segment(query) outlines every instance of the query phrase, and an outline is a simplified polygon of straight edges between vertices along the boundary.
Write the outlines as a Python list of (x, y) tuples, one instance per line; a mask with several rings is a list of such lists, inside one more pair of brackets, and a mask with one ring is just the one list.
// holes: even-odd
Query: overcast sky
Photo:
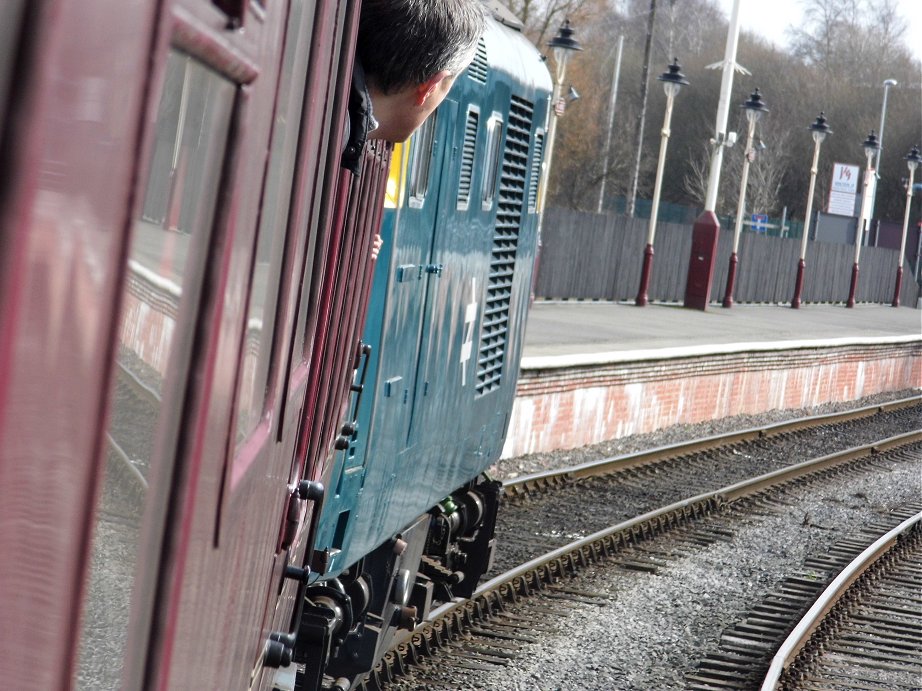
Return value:
[[(741, 16), (741, 25), (744, 30), (758, 34), (782, 47), (786, 45), (786, 30), (789, 25), (798, 23), (802, 16), (802, 7), (801, 0), (741, 0), (740, 10)], [(922, 0), (898, 0), (899, 12), (908, 23), (908, 34), (905, 41), (917, 59), (922, 60)], [(733, 0), (718, 0), (728, 18), (733, 6)], [(916, 39), (910, 40), (913, 35)]]

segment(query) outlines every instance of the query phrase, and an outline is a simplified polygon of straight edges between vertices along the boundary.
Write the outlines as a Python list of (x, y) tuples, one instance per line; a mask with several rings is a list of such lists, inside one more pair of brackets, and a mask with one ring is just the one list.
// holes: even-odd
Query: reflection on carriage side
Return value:
[(157, 446), (157, 435), (166, 410), (164, 396), (171, 380), (179, 378), (185, 363), (175, 344), (192, 336), (180, 333), (183, 324), (194, 325), (195, 299), (203, 272), (195, 269), (206, 257), (235, 94), (234, 85), (188, 56), (174, 50), (168, 58), (141, 218), (134, 223), (122, 310), (115, 388), (107, 438), (108, 450), (104, 484), (96, 522), (89, 590), (81, 640), (78, 687), (88, 689), (119, 688), (141, 528), (152, 464), (169, 460), (170, 450)]

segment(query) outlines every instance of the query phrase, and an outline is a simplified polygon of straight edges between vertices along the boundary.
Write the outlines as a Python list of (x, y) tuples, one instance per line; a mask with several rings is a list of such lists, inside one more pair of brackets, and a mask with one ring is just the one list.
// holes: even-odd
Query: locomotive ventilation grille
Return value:
[(460, 211), (468, 208), (469, 204), (475, 159), (476, 142), (479, 120), (479, 113), (475, 110), (470, 110), (466, 120), (461, 159), (460, 175), (458, 188), (457, 207)]
[(467, 69), (467, 73), (468, 77), (477, 82), (486, 85), (488, 72), (488, 63), (486, 46), (482, 37), (478, 43), (476, 53), (472, 61)]
[(518, 241), (526, 193), (526, 183), (533, 104), (513, 95), (511, 102), (500, 181), (498, 207), (493, 242), (490, 273), (479, 348), (477, 394), (484, 395), (500, 386), (508, 338), (509, 314)]
[(528, 211), (534, 214), (537, 210), (539, 181), (540, 177), (540, 168), (543, 156), (544, 140), (544, 132), (538, 132), (535, 136), (535, 143), (531, 174), (529, 179), (528, 194)]

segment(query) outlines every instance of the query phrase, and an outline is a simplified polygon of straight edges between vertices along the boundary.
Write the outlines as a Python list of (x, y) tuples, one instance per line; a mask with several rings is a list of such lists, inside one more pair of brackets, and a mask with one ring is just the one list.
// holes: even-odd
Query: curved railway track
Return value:
[[(687, 689), (694, 691), (711, 691), (729, 687), (774, 690), (781, 671), (791, 666), (796, 654), (806, 644), (810, 633), (820, 625), (823, 617), (860, 574), (867, 570), (895, 544), (897, 531), (909, 529), (919, 521), (922, 504), (913, 504), (892, 513), (874, 524), (866, 526), (857, 534), (839, 541), (823, 554), (811, 556), (798, 573), (788, 576), (740, 620), (721, 634), (719, 649), (707, 657), (687, 679)], [(914, 667), (906, 668), (906, 661), (900, 659), (900, 650), (890, 649), (890, 667), (897, 669), (902, 665), (904, 674), (922, 674), (922, 658), (913, 658)], [(915, 530), (916, 551), (909, 555), (904, 548), (902, 556), (910, 561), (915, 557), (918, 571), (920, 532)], [(869, 624), (878, 631), (886, 625), (886, 620), (872, 615)], [(829, 630), (828, 623), (813, 644), (812, 651), (823, 647), (823, 638)], [(851, 668), (852, 675), (860, 675), (864, 670), (860, 660)], [(834, 683), (818, 689), (842, 688)], [(922, 620), (922, 612), (917, 612), (916, 621)], [(803, 659), (814, 660), (808, 652)], [(916, 579), (917, 591), (922, 582)], [(784, 689), (794, 688), (785, 682)], [(917, 649), (922, 641), (916, 640)]]
[(819, 690), (861, 685), (868, 688), (917, 689), (922, 682), (922, 529), (922, 513), (916, 513), (872, 544), (844, 568), (817, 600), (785, 641), (774, 658), (762, 686), (762, 691), (781, 689), (785, 691)]
[(589, 535), (619, 519), (627, 520), (689, 498), (707, 494), (752, 477), (782, 470), (804, 459), (814, 458), (919, 429), (922, 416), (922, 396), (836, 414), (813, 417), (723, 435), (529, 476), (504, 483), (504, 501), (497, 527), (499, 548), (489, 578), (572, 541), (576, 535)]
[[(533, 635), (522, 631), (530, 618), (546, 629), (573, 600), (605, 606), (607, 594), (561, 584), (563, 576), (611, 558), (624, 568), (655, 572), (661, 562), (648, 540), (667, 531), (691, 550), (731, 537), (732, 532), (698, 524), (697, 519), (716, 513), (748, 496), (765, 496), (766, 489), (781, 483), (802, 482), (804, 477), (827, 473), (836, 466), (866, 463), (888, 449), (909, 446), (922, 454), (922, 432), (918, 432), (919, 398), (914, 398), (849, 413), (733, 434), (643, 454), (598, 462), (539, 477), (531, 476), (506, 485), (509, 505), (529, 508), (544, 519), (537, 548), (533, 543), (527, 548), (542, 555), (520, 560), (517, 566), (483, 584), (471, 600), (446, 604), (400, 643), (366, 684), (366, 688), (386, 688), (412, 665), (440, 648), (447, 648), (460, 668), (504, 664), (514, 656), (513, 650)], [(763, 460), (793, 440), (800, 445), (810, 426), (821, 431), (808, 446), (828, 451), (833, 441), (869, 434), (876, 440), (800, 463), (784, 462), (768, 464)], [(619, 510), (632, 516), (611, 527), (611, 496), (622, 498), (629, 490), (643, 494), (653, 483), (664, 479), (669, 491), (651, 493), (644, 511), (628, 501)], [(558, 525), (546, 508), (570, 503), (569, 515), (582, 514), (607, 525), (590, 532), (582, 521), (576, 529)], [(508, 603), (542, 590), (546, 597), (533, 613), (507, 613)], [(726, 467), (735, 466), (733, 481), (695, 493), (695, 489), (726, 477)], [(873, 431), (906, 429), (883, 443)], [(558, 492), (578, 491), (579, 501), (562, 499)], [(500, 545), (508, 539), (508, 523), (498, 529)], [(484, 636), (490, 645), (470, 644), (471, 636)], [(688, 483), (688, 476), (706, 476), (703, 483)], [(669, 503), (661, 501), (663, 496), (682, 497)], [(715, 475), (704, 471), (706, 467), (722, 469)], [(753, 465), (762, 472), (752, 479)], [(669, 483), (684, 476), (685, 480), (674, 486)], [(592, 504), (592, 497), (602, 497), (601, 503)], [(599, 473), (603, 480), (586, 478)], [(645, 550), (634, 549), (644, 543)]]

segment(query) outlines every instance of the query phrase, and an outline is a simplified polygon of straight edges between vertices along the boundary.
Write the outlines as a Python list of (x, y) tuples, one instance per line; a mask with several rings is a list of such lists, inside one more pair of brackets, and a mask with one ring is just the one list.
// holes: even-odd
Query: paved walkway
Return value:
[(523, 357), (529, 359), (552, 356), (585, 355), (728, 344), (783, 342), (803, 342), (838, 339), (859, 340), (889, 338), (922, 338), (922, 310), (907, 307), (893, 308), (887, 305), (858, 305), (850, 310), (841, 305), (804, 305), (797, 310), (781, 305), (736, 305), (728, 309), (715, 305), (705, 311), (686, 309), (678, 305), (653, 304), (641, 308), (629, 303), (574, 301), (536, 301), (530, 310)]

